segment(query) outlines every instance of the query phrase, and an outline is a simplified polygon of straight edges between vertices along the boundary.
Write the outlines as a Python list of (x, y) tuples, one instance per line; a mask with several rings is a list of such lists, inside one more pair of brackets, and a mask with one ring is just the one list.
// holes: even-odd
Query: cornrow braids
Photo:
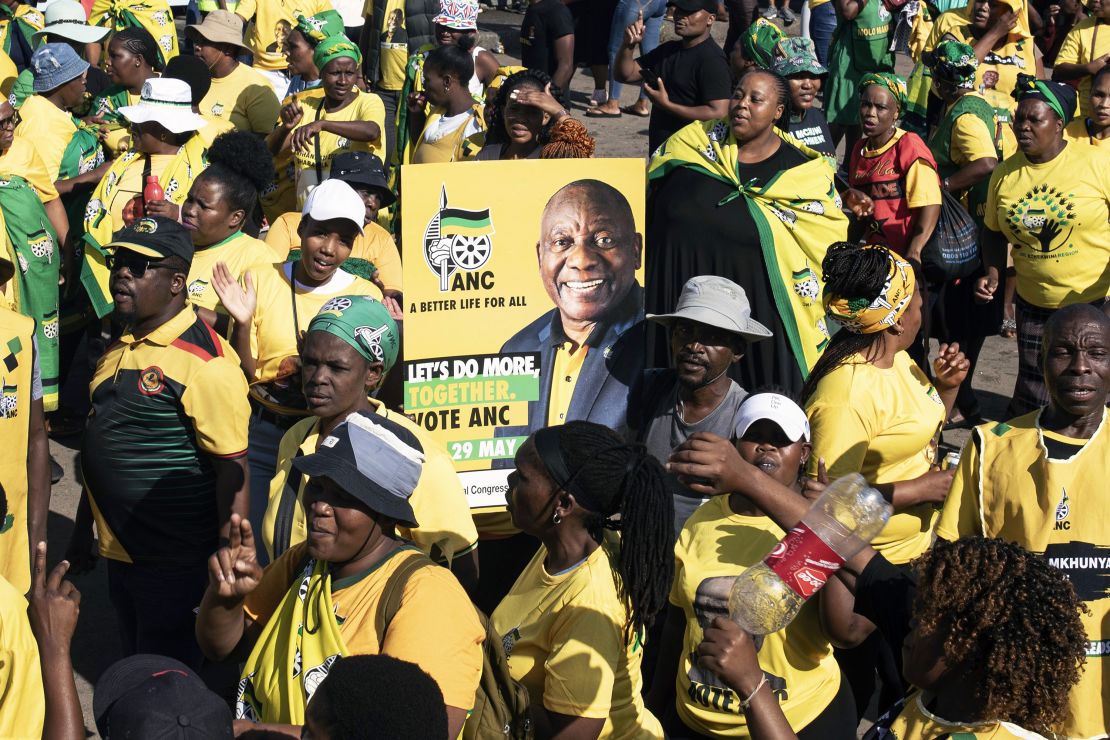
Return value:
[(945, 662), (969, 672), (982, 673), (978, 691), (984, 717), (1013, 723), (1048, 736), (1058, 731), (1066, 718), (1069, 691), (1079, 680), (1086, 654), (1087, 636), (1079, 614), (1089, 612), (1066, 577), (1043, 558), (1014, 544), (991, 538), (969, 537), (952, 542), (939, 541), (915, 564), (917, 587), (914, 608), (919, 634), (942, 636)]
[(783, 114), (774, 122), (777, 124), (782, 121), (787, 120), (791, 111), (791, 98), (789, 86), (787, 79), (773, 70), (764, 68), (757, 66), (753, 66), (746, 69), (739, 77), (737, 81), (737, 87), (747, 76), (761, 75), (769, 77), (774, 81), (778, 95), (778, 104), (783, 105)]
[(136, 26), (123, 28), (115, 34), (110, 43), (119, 43), (126, 50), (133, 55), (139, 57), (155, 71), (161, 71), (162, 67), (158, 44), (150, 33), (143, 28)]
[[(553, 83), (551, 77), (541, 70), (527, 69), (508, 76), (499, 88), (493, 101), (486, 104), (485, 113), (487, 125), (487, 143), (503, 144), (509, 139), (504, 128), (504, 111), (510, 101), (510, 96), (513, 91), (520, 88), (529, 88), (543, 91), (547, 85), (551, 84), (550, 93), (566, 110), (570, 110), (570, 103), (563, 90)], [(543, 127), (538, 140), (539, 146), (548, 143), (553, 121)]]
[[(822, 262), (825, 300), (842, 298), (874, 301), (882, 292), (890, 270), (889, 258), (883, 250), (865, 249), (863, 245), (846, 242), (836, 242), (830, 246)], [(867, 356), (873, 349), (886, 341), (886, 332), (877, 332), (869, 334), (858, 334), (842, 330), (835, 334), (809, 374), (801, 394), (803, 404), (809, 400), (821, 379), (858, 353)]]
[(592, 422), (573, 421), (558, 427), (560, 449), (574, 473), (575, 484), (601, 509), (587, 513), (586, 527), (595, 540), (600, 542), (603, 529), (613, 525), (612, 516), (619, 514), (619, 528), (622, 534), (618, 563), (619, 593), (629, 611), (624, 633), (626, 641), (641, 630), (646, 630), (665, 606), (673, 576), (673, 500), (666, 486), (662, 466), (640, 445), (629, 445), (613, 430)]

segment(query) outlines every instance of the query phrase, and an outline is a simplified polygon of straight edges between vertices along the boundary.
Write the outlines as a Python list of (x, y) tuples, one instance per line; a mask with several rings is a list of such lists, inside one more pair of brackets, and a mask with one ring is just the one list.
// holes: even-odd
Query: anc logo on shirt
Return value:
[(215, 103), (212, 107), (211, 111), (212, 115), (217, 116), (221, 116), (225, 108), (225, 106), (221, 103)]
[(156, 366), (151, 366), (141, 371), (139, 379), (139, 391), (145, 395), (154, 395), (160, 393), (164, 388), (164, 376), (162, 370)]
[(197, 297), (203, 295), (207, 289), (209, 282), (198, 278), (190, 283), (188, 287), (188, 293), (190, 297)]
[[(439, 291), (444, 292), (477, 288), (487, 279), (492, 280), (492, 272), (480, 273), (476, 272), (491, 258), (492, 244), (490, 237), (494, 232), (489, 209), (469, 210), (448, 207), (446, 187), (442, 186), (440, 206), (427, 225), (424, 236), (424, 255), (429, 269), (439, 277)], [(468, 273), (465, 280), (460, 271)]]
[(1072, 231), (1078, 226), (1074, 197), (1071, 193), (1065, 193), (1053, 185), (1043, 184), (1034, 187), (1009, 208), (1006, 218), (1015, 237), (1014, 249), (1028, 247), (1039, 253), (1050, 253), (1068, 245)]
[(0, 388), (0, 418), (7, 419), (15, 418), (18, 413), (18, 386), (3, 384)]

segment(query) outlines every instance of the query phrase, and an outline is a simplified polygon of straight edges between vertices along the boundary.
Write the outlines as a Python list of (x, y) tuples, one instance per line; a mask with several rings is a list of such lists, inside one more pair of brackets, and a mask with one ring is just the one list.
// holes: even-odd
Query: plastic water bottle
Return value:
[(143, 194), (143, 199), (146, 204), (154, 201), (161, 201), (165, 199), (164, 191), (156, 176), (152, 175), (148, 175), (145, 179)]
[(848, 559), (855, 555), (879, 533), (892, 513), (892, 508), (877, 490), (868, 486), (860, 474), (850, 474), (831, 483), (799, 522), (772, 550), (762, 562), (748, 569), (736, 579), (730, 593), (729, 608), (731, 619), (752, 635), (766, 635), (785, 628), (804, 605)]

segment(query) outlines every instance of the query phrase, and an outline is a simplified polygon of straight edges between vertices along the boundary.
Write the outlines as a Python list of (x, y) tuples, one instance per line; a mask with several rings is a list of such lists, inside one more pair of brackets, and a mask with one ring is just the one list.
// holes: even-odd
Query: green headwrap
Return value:
[(353, 43), (343, 34), (329, 36), (318, 43), (315, 50), (313, 60), (317, 69), (322, 74), (326, 65), (333, 60), (344, 57), (352, 58), (357, 63), (361, 63), (362, 55), (357, 45)]
[(955, 41), (948, 40), (939, 43), (933, 53), (932, 69), (934, 78), (945, 81), (961, 89), (973, 89), (979, 63), (974, 50), (970, 45)]
[(770, 69), (774, 61), (774, 54), (779, 41), (786, 37), (784, 33), (774, 24), (763, 18), (759, 18), (741, 36), (739, 40), (744, 58), (762, 68)]
[(327, 10), (320, 13), (307, 17), (303, 15), (298, 15), (296, 28), (308, 40), (311, 45), (315, 46), (325, 39), (331, 36), (344, 34), (344, 27), (342, 18), (339, 13), (333, 10)]
[(895, 98), (899, 113), (905, 110), (908, 98), (906, 83), (902, 78), (892, 73), (881, 72), (877, 73), (866, 73), (860, 81), (859, 87), (860, 93), (867, 85), (878, 85), (889, 91)]
[(1064, 125), (1068, 125), (1076, 110), (1077, 94), (1074, 88), (1067, 85), (1051, 81), (1039, 80), (1031, 75), (1019, 74), (1013, 96), (1019, 102), (1029, 98), (1041, 100), (1047, 104), (1061, 119)]
[(366, 295), (336, 296), (325, 303), (309, 324), (308, 332), (319, 331), (329, 333), (342, 339), (370, 362), (382, 362), (384, 372), (388, 372), (396, 360), (399, 350), (398, 327), (382, 303)]

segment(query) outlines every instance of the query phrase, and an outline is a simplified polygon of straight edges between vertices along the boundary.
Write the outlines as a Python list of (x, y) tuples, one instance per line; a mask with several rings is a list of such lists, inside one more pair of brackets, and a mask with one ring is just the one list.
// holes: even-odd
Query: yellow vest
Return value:
[(30, 589), (30, 568), (27, 511), (28, 480), (27, 465), (33, 360), (32, 339), (34, 331), (34, 320), (4, 308), (0, 309), (0, 379), (0, 480), (7, 498), (8, 514), (0, 525), (0, 574), (22, 594)]

